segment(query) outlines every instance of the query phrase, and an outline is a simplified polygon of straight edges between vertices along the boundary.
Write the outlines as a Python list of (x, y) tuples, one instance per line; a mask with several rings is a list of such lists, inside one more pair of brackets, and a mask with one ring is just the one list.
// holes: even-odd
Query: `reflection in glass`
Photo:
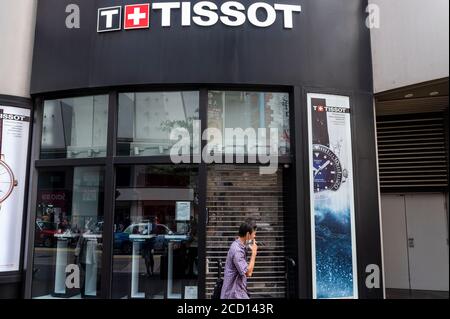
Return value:
[(169, 155), (171, 145), (177, 142), (169, 139), (171, 130), (175, 128), (185, 128), (192, 134), (193, 120), (198, 119), (199, 115), (199, 92), (145, 92), (143, 93), (127, 93), (119, 94), (118, 138), (117, 151), (119, 155), (130, 156), (142, 156)]
[(102, 157), (106, 156), (107, 127), (108, 111), (108, 96), (104, 95), (53, 100), (47, 100), (44, 104), (43, 121), (41, 145), (41, 159), (56, 158), (81, 158)]
[(56, 168), (39, 171), (35, 231), (32, 294), (33, 298), (60, 298), (99, 297), (102, 249), (104, 186), (104, 170), (100, 167), (77, 167), (73, 168)]
[(250, 144), (246, 138), (239, 138), (233, 139), (225, 135), (225, 128), (229, 128), (234, 129), (239, 128), (243, 130), (252, 129), (257, 133), (259, 128), (274, 128), (278, 129), (278, 155), (288, 155), (290, 151), (289, 108), (289, 93), (253, 92), (225, 91), (208, 91), (208, 128), (216, 128), (222, 133), (223, 141), (222, 150), (214, 150), (217, 152), (231, 152), (241, 154), (257, 154), (259, 148), (263, 147), (265, 152), (269, 153), (268, 149), (269, 145), (269, 131), (266, 130), (267, 134), (266, 147), (260, 139), (255, 143), (255, 147)]
[(153, 299), (168, 298), (197, 298), (198, 259), (197, 226), (198, 215), (197, 170), (186, 166), (159, 166), (121, 166), (116, 169), (116, 198), (114, 224), (113, 294), (113, 298), (149, 298)]

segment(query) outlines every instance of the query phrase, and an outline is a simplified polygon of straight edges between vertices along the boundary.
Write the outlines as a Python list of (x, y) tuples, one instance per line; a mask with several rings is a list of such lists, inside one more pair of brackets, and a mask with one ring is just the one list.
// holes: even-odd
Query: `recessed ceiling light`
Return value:
[(439, 92), (437, 91), (432, 91), (434, 92), (430, 92), (429, 95), (431, 96), (435, 96), (439, 95)]
[(411, 98), (415, 95), (411, 93), (409, 94), (407, 94), (403, 97), (407, 98)]

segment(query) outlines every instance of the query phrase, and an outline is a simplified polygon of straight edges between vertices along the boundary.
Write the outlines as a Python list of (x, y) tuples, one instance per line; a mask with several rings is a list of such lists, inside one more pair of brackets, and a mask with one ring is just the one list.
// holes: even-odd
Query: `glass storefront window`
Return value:
[[(115, 166), (115, 202), (113, 226), (106, 234), (113, 241), (111, 294), (113, 298), (184, 299), (198, 298), (198, 213), (199, 208), (198, 179), (198, 166), (168, 164), (132, 164)], [(32, 298), (60, 298), (99, 297), (102, 266), (104, 191), (105, 167), (82, 166), (39, 168), (35, 228), (32, 291)], [(168, 156), (173, 145), (180, 141), (169, 139), (174, 128), (185, 128), (194, 139), (200, 104), (199, 91), (118, 93), (117, 156), (142, 156)], [(278, 155), (290, 155), (289, 93), (225, 91), (209, 91), (207, 108), (208, 116), (208, 128), (215, 128), (223, 135), (219, 151), (227, 153), (231, 146), (236, 154), (259, 153), (261, 149), (267, 150), (269, 137), (263, 142), (258, 139), (256, 145), (248, 143), (248, 138), (227, 137), (226, 129), (259, 130), (277, 128)], [(44, 108), (40, 159), (52, 159), (106, 157), (108, 121), (108, 95), (46, 100)]]
[(186, 128), (192, 136), (193, 126), (193, 121), (199, 118), (199, 92), (146, 92), (142, 93), (127, 93), (119, 94), (118, 138), (117, 155), (130, 156), (146, 156), (169, 155), (171, 146), (177, 142), (169, 139), (171, 130), (175, 128)]
[(198, 216), (198, 169), (187, 166), (156, 165), (150, 166), (136, 165), (138, 166), (119, 166), (116, 171), (116, 198), (114, 222), (113, 290), (112, 298), (146, 298), (153, 299), (172, 298), (176, 299), (183, 298), (188, 299), (197, 298), (198, 256), (197, 226)]
[(39, 171), (35, 228), (32, 294), (32, 298), (58, 298), (99, 297), (101, 268), (104, 195), (104, 169), (100, 167), (76, 167), (74, 168), (60, 168), (44, 169)]
[(106, 157), (107, 132), (108, 110), (108, 95), (98, 95), (45, 101), (44, 105), (42, 135), (41, 144), (41, 151), (40, 158), (45, 159), (68, 158), (81, 158)]
[[(213, 150), (220, 153), (253, 154), (258, 153), (258, 149), (263, 148), (268, 154), (269, 141), (269, 128), (276, 128), (278, 132), (278, 155), (288, 155), (290, 151), (289, 107), (289, 93), (255, 92), (227, 91), (208, 91), (208, 128), (216, 128), (221, 132), (223, 141), (222, 148)], [(255, 132), (256, 141), (253, 145), (249, 143), (247, 138), (234, 137), (226, 136), (225, 128), (248, 130)], [(264, 143), (262, 139), (258, 139), (258, 128), (264, 128), (267, 134), (267, 138)]]

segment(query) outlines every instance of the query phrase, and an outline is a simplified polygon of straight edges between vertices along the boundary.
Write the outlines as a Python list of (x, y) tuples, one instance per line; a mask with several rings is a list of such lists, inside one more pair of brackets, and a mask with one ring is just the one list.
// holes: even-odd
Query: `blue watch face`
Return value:
[(336, 191), (340, 187), (342, 180), (342, 169), (341, 164), (337, 156), (327, 147), (323, 145), (315, 144), (313, 147), (313, 164), (314, 186), (314, 191), (317, 192), (328, 190)]

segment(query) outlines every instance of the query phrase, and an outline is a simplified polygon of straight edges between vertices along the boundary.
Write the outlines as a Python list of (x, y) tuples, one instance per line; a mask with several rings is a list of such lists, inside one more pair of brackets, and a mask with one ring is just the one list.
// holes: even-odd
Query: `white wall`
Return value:
[(12, 95), (24, 97), (29, 97), (30, 93), (30, 84), (32, 57), (34, 39), (36, 8), (37, 0), (0, 0), (0, 94), (7, 95)]
[(380, 9), (380, 29), (371, 29), (374, 82), (374, 89), (375, 93), (381, 92), (392, 89), (449, 76), (449, 0), (369, 0), (369, 2), (378, 5)]

